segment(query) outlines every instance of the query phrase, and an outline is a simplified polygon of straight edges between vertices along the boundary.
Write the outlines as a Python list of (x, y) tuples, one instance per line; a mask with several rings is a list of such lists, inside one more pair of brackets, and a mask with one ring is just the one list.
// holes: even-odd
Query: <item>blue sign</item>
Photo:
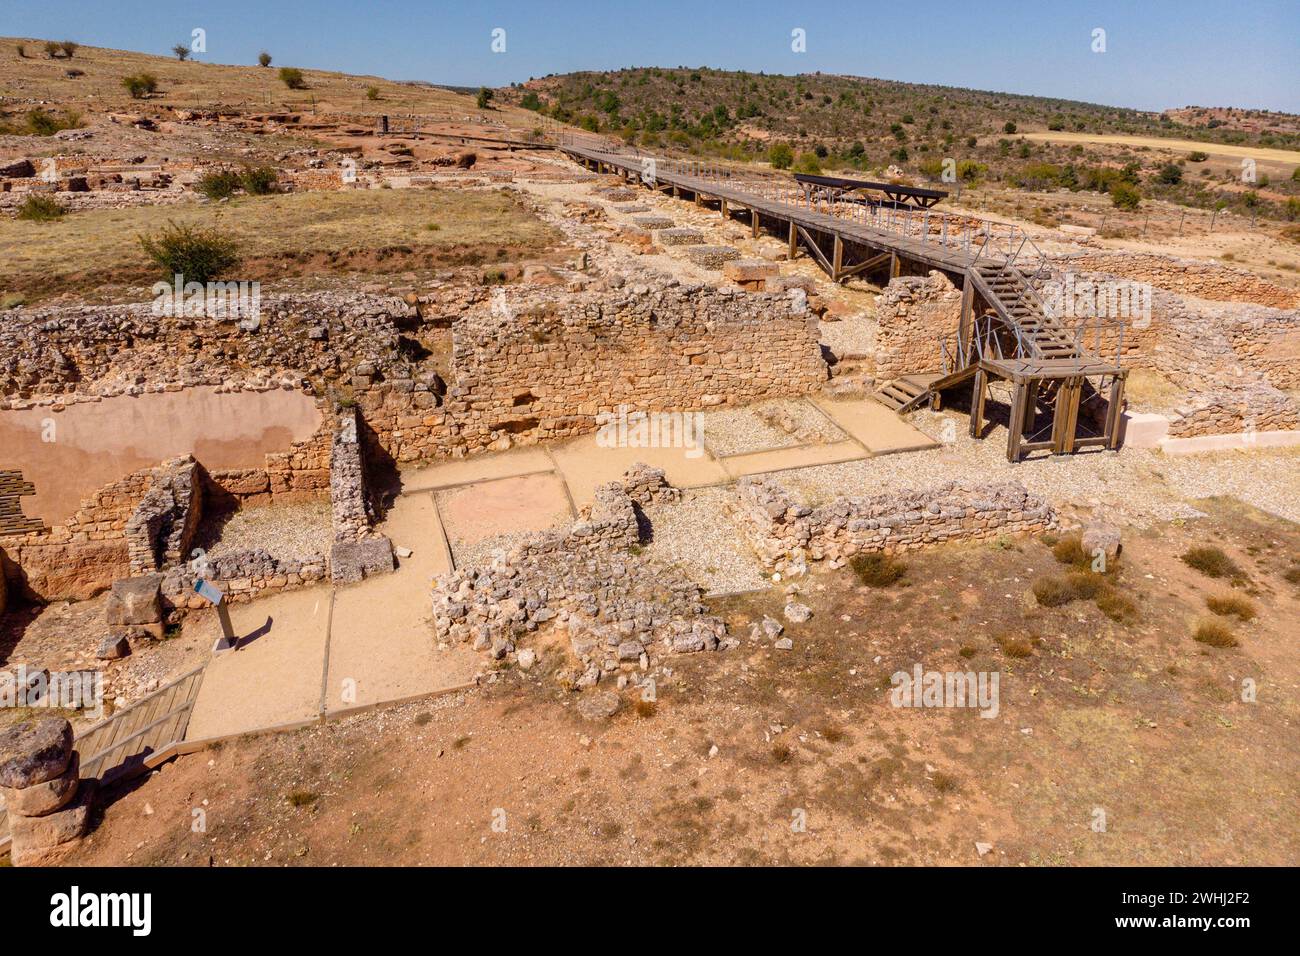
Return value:
[(222, 602), (224, 595), (216, 586), (200, 578), (195, 581), (194, 589), (199, 595), (213, 604), (218, 605)]

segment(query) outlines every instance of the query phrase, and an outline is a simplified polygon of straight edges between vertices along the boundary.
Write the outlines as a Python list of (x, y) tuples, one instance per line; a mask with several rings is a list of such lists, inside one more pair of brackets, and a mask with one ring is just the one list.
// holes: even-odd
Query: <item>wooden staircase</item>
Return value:
[(1071, 333), (1047, 312), (1041, 299), (1023, 273), (1013, 265), (1000, 261), (979, 261), (966, 273), (1006, 325), (1016, 330), (1028, 354), (1022, 357), (1044, 359), (1067, 359), (1088, 357), (1086, 352), (1080, 349)]
[(929, 400), (932, 381), (940, 377), (937, 373), (923, 375), (907, 375), (887, 382), (871, 395), (874, 400), (900, 414), (915, 409)]

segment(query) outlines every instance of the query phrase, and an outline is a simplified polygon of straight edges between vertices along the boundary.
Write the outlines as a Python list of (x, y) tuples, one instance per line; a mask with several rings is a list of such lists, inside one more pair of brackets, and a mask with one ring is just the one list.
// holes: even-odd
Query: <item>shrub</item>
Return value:
[(132, 98), (141, 99), (157, 91), (157, 77), (149, 73), (140, 73), (126, 76), (122, 81), (123, 87), (127, 89)]
[(189, 56), (191, 52), (189, 46), (182, 44), (178, 44), (171, 47), (171, 52), (176, 56), (179, 61), (185, 61)]
[(380, 91), (378, 87), (371, 85), (366, 88), (366, 96), (369, 101), (377, 101), (380, 97)]
[(1198, 546), (1190, 549), (1179, 557), (1184, 563), (1211, 578), (1239, 578), (1243, 576), (1241, 570), (1226, 553), (1216, 546)]
[(1059, 575), (1047, 575), (1035, 581), (1032, 587), (1033, 592), (1039, 605), (1045, 607), (1059, 607), (1072, 601), (1077, 597), (1070, 582), (1066, 577)]
[(533, 111), (540, 111), (542, 107), (542, 103), (537, 93), (533, 91), (529, 91), (521, 98), (520, 107)]
[(50, 136), (62, 130), (77, 128), (83, 125), (81, 114), (73, 110), (66, 110), (61, 114), (57, 115), (40, 108), (33, 108), (27, 112), (21, 126), (15, 127), (10, 124), (4, 124), (5, 128), (1, 131), (16, 135)]
[(140, 236), (138, 240), (145, 254), (157, 264), (164, 278), (169, 281), (179, 274), (184, 282), (206, 283), (217, 278), (239, 262), (237, 247), (233, 241), (212, 230), (201, 230), (191, 226), (170, 222), (155, 236)]
[(42, 194), (32, 194), (17, 208), (17, 218), (21, 220), (41, 222), (53, 221), (62, 217), (68, 211), (53, 198)]
[(1052, 547), (1053, 556), (1059, 563), (1079, 568), (1089, 568), (1091, 564), (1091, 558), (1083, 549), (1080, 534), (1072, 534), (1057, 540)]
[(1223, 596), (1206, 596), (1206, 604), (1210, 611), (1219, 616), (1233, 616), (1242, 621), (1252, 620), (1256, 615), (1256, 609), (1253, 603), (1244, 597), (1233, 595)]
[(285, 84), (287, 88), (294, 90), (301, 90), (307, 88), (304, 75), (300, 69), (289, 67), (282, 67), (278, 72), (279, 79)]
[(1029, 641), (1002, 635), (996, 639), (998, 644), (1005, 656), (1015, 659), (1023, 659), (1032, 656), (1032, 646)]
[(16, 45), (16, 52), (19, 58), (27, 58), (27, 55), (25, 45), (21, 43)]
[(309, 806), (317, 802), (319, 795), (314, 792), (303, 790), (294, 790), (286, 796), (287, 802), (291, 805), (299, 808)]
[(274, 193), (278, 191), (278, 176), (276, 170), (270, 166), (250, 167), (245, 168), (239, 176), (239, 182), (247, 193), (251, 195), (265, 195)]
[(258, 65), (264, 68), (271, 66), (272, 61), (272, 57), (267, 51), (261, 51), (258, 56)]
[(1193, 639), (1200, 643), (1219, 648), (1239, 647), (1239, 642), (1226, 625), (1216, 620), (1207, 620), (1199, 623), (1193, 634)]
[(1012, 121), (1008, 121), (1004, 123), (1003, 130), (1005, 134), (1014, 134), (1017, 130), (1017, 125)]
[(770, 147), (767, 154), (768, 161), (774, 169), (784, 170), (789, 168), (795, 159), (792, 148), (787, 143), (778, 143)]
[(1138, 615), (1137, 606), (1128, 598), (1112, 589), (1108, 588), (1098, 595), (1095, 602), (1099, 610), (1109, 618), (1118, 622), (1134, 620)]
[(1118, 208), (1131, 210), (1139, 207), (1141, 200), (1141, 193), (1133, 186), (1124, 182), (1116, 182), (1109, 189), (1113, 205)]
[(46, 41), (43, 46), (45, 52), (48, 58), (57, 58), (62, 50), (60, 44), (54, 41)]
[(215, 170), (204, 174), (195, 183), (195, 190), (210, 199), (214, 201), (226, 198), (234, 194), (240, 185), (240, 177), (236, 172), (229, 170)]
[(794, 169), (798, 172), (813, 175), (820, 174), (823, 170), (815, 153), (805, 152), (798, 157), (798, 159), (794, 165)]
[(64, 56), (70, 59), (72, 58), (79, 47), (79, 44), (73, 41), (65, 40), (59, 44), (61, 50)]
[(476, 97), (476, 104), (479, 109), (487, 109), (490, 102), (494, 95), (491, 89), (484, 87), (480, 87)]
[(903, 562), (878, 552), (855, 555), (850, 561), (850, 565), (859, 582), (870, 587), (887, 587), (900, 581), (906, 575), (907, 565)]
[(1207, 161), (1209, 157), (1209, 154), (1203, 151), (1196, 150), (1189, 153), (1188, 157), (1187, 157), (1190, 162), (1199, 163)]
[(1183, 169), (1176, 163), (1171, 162), (1162, 166), (1156, 175), (1157, 182), (1167, 185), (1176, 185), (1182, 182), (1183, 174)]

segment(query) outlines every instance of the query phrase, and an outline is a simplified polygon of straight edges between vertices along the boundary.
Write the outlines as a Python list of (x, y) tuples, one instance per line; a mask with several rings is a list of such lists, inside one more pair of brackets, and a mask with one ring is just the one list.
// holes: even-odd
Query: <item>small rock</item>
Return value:
[(519, 668), (524, 671), (528, 671), (536, 664), (537, 660), (536, 652), (531, 649), (526, 648), (519, 651), (517, 659)]
[(793, 623), (803, 623), (809, 620), (812, 615), (811, 609), (807, 605), (793, 602), (786, 605), (784, 609), (784, 615), (786, 619)]
[(781, 638), (774, 643), (774, 648), (780, 650), (791, 650), (793, 647), (793, 641), (789, 638)]
[(577, 708), (582, 717), (587, 720), (594, 721), (607, 719), (617, 713), (621, 705), (621, 700), (617, 693), (610, 691), (598, 691), (582, 694), (577, 704)]

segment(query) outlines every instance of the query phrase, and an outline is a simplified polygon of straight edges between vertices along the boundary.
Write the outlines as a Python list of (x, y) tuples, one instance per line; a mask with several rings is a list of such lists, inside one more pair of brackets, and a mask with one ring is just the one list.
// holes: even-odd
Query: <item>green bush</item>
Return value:
[(1005, 134), (1014, 134), (1017, 130), (1017, 125), (1012, 121), (1008, 121), (1004, 123), (1003, 130)]
[(378, 101), (380, 97), (380, 91), (378, 87), (371, 85), (366, 88), (366, 96), (369, 101)]
[(17, 208), (17, 218), (21, 220), (43, 222), (56, 220), (60, 218), (66, 213), (66, 209), (53, 198), (42, 194), (32, 194)]
[(491, 89), (484, 87), (480, 87), (476, 97), (476, 104), (479, 109), (487, 109), (494, 95)]
[(807, 152), (800, 155), (794, 166), (795, 171), (806, 174), (814, 175), (822, 173), (822, 168), (818, 159), (815, 153)]
[(770, 147), (767, 154), (768, 161), (774, 169), (784, 170), (789, 168), (795, 159), (792, 148), (787, 143), (778, 143)]
[(1165, 185), (1176, 185), (1182, 182), (1183, 174), (1183, 169), (1176, 163), (1171, 162), (1162, 166), (1156, 175), (1156, 181)]
[(240, 175), (231, 170), (215, 170), (204, 174), (195, 183), (195, 190), (211, 200), (215, 201), (229, 197), (235, 193), (240, 186)]
[(258, 65), (264, 68), (269, 67), (272, 62), (272, 57), (267, 51), (261, 51), (258, 56)]
[(1189, 162), (1200, 163), (1207, 161), (1210, 155), (1207, 152), (1197, 150), (1189, 153), (1188, 158)]
[(74, 110), (65, 110), (60, 114), (54, 114), (38, 107), (28, 111), (20, 123), (0, 121), (0, 135), (18, 135), (49, 136), (62, 130), (82, 127), (83, 123), (81, 114)]
[(172, 53), (176, 56), (179, 61), (185, 61), (190, 55), (191, 51), (190, 47), (184, 44), (178, 44), (172, 47)]
[(156, 236), (139, 236), (138, 240), (144, 252), (159, 268), (164, 278), (169, 282), (178, 274), (184, 283), (193, 282), (206, 283), (218, 278), (241, 261), (236, 244), (230, 239), (221, 235), (214, 230), (203, 230), (170, 221)]
[(270, 166), (250, 167), (245, 168), (239, 176), (239, 182), (249, 195), (266, 195), (278, 192), (278, 175), (275, 169)]
[(278, 72), (279, 79), (290, 89), (295, 90), (301, 90), (307, 88), (303, 72), (299, 68), (286, 67), (282, 67)]
[(152, 74), (146, 72), (142, 73), (129, 75), (123, 78), (122, 85), (130, 94), (132, 98), (141, 99), (157, 91), (158, 79)]
[(1118, 208), (1130, 210), (1139, 208), (1141, 200), (1141, 195), (1137, 188), (1125, 182), (1116, 182), (1109, 189), (1113, 205)]

